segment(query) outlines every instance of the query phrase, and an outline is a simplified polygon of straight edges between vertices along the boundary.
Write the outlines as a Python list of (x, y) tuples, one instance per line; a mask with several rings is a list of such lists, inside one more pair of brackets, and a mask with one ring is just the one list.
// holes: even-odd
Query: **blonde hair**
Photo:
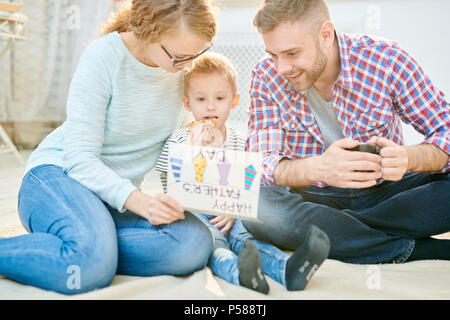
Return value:
[(265, 0), (261, 7), (258, 10), (255, 16), (253, 23), (260, 33), (266, 33), (271, 31), (277, 27), (280, 23), (287, 22), (295, 22), (303, 19), (313, 23), (313, 26), (319, 29), (324, 22), (331, 19), (328, 6), (325, 0)]
[(188, 94), (190, 82), (193, 76), (198, 75), (207, 75), (215, 73), (219, 73), (220, 75), (224, 76), (226, 80), (230, 83), (232, 90), (234, 96), (237, 92), (237, 73), (231, 61), (226, 57), (222, 55), (217, 53), (210, 52), (202, 55), (194, 60), (192, 67), (185, 72), (184, 77), (184, 93), (186, 97)]
[(215, 9), (212, 0), (132, 0), (125, 4), (121, 9), (118, 14), (111, 16), (108, 22), (102, 29), (103, 33), (106, 34), (116, 31), (121, 32), (133, 32), (137, 39), (152, 43), (157, 42), (165, 35), (176, 32), (180, 25), (184, 24), (195, 34), (208, 42), (212, 40), (216, 33), (217, 26)]

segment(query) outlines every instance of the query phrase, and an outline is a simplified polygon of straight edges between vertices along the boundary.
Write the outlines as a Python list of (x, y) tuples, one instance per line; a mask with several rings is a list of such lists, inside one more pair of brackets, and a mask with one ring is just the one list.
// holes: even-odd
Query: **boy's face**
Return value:
[(195, 120), (201, 120), (207, 118), (217, 118), (218, 120), (215, 128), (219, 130), (223, 128), (231, 110), (237, 106), (239, 101), (239, 94), (234, 94), (230, 82), (222, 75), (218, 73), (214, 73), (210, 74), (197, 74), (192, 76), (190, 80), (189, 87), (188, 96), (182, 99), (187, 110), (192, 112)]

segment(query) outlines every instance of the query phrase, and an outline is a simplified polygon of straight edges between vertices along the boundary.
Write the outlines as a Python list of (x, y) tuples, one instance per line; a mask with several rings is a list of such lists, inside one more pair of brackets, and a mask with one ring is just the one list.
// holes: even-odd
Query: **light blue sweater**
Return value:
[(161, 69), (147, 66), (138, 61), (127, 48), (118, 33), (114, 32), (92, 42), (84, 52), (70, 86), (67, 105), (67, 119), (63, 124), (49, 135), (45, 139), (31, 155), (26, 166), (27, 171), (32, 168), (44, 164), (53, 164), (62, 167), (68, 175), (94, 192), (104, 201), (114, 208), (122, 212), (124, 203), (132, 191), (139, 188), (145, 175), (153, 168), (167, 138), (185, 123), (186, 112), (182, 106), (183, 80), (182, 72), (171, 74)]

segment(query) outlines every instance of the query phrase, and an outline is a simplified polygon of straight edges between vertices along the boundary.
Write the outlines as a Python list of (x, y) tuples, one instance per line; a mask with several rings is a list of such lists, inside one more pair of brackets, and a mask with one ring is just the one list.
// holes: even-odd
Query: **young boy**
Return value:
[[(269, 244), (256, 240), (245, 229), (241, 221), (226, 217), (214, 216), (198, 213), (193, 213), (209, 227), (213, 235), (214, 241), (214, 250), (210, 257), (208, 264), (214, 274), (234, 284), (243, 286), (266, 294), (270, 290), (262, 271), (285, 286), (289, 290), (303, 290), (313, 274), (328, 256), (330, 246), (328, 238), (324, 232), (312, 225), (309, 230), (302, 245), (293, 252), (292, 256)], [(186, 143), (207, 145), (240, 151), (244, 151), (246, 140), (233, 129), (225, 124), (232, 109), (236, 108), (240, 97), (237, 91), (236, 71), (230, 61), (222, 55), (210, 53), (203, 55), (195, 60), (193, 67), (185, 73), (185, 87), (183, 100), (185, 108), (192, 113), (196, 121), (185, 128), (178, 130), (169, 138), (162, 151), (156, 166), (157, 170), (161, 172), (161, 181), (166, 193), (167, 179), (167, 162), (169, 145), (173, 143)]]

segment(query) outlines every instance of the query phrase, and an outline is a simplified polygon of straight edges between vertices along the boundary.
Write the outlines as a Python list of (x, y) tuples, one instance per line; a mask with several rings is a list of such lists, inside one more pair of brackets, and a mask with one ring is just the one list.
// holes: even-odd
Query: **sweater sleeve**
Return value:
[(128, 179), (122, 178), (102, 161), (101, 156), (104, 139), (105, 120), (108, 107), (112, 94), (112, 68), (108, 65), (104, 50), (94, 42), (87, 47), (82, 56), (76, 72), (72, 80), (68, 97), (63, 149), (63, 169), (71, 177), (98, 195), (104, 201), (121, 212), (125, 211), (123, 206), (131, 192), (138, 188)]

